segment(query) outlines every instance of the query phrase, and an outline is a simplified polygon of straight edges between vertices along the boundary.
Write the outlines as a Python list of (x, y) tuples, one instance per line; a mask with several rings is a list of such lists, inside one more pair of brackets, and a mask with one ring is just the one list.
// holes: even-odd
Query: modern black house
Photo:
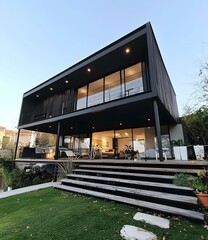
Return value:
[(163, 61), (150, 22), (146, 24), (81, 61), (32, 89), (25, 93), (24, 92), (18, 127), (20, 133), (21, 129), (57, 134), (56, 153), (56, 158), (58, 158), (59, 147), (66, 147), (74, 151), (82, 153), (93, 148), (99, 148), (102, 152), (102, 156), (108, 158), (124, 158), (124, 150), (126, 145), (131, 145), (134, 149), (139, 151), (142, 157), (146, 157), (155, 158), (158, 152), (159, 159), (163, 161), (163, 149), (167, 150), (168, 157), (172, 157), (170, 149), (170, 141), (173, 140), (175, 126), (179, 123), (179, 117), (175, 93)]

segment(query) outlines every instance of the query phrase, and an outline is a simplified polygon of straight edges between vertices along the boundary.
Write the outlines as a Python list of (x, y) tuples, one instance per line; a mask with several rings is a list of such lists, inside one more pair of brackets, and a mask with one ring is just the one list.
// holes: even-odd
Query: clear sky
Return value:
[(208, 0), (177, 0), (171, 1), (163, 0), (62, 0), (0, 0), (0, 125), (12, 129), (17, 126), (23, 93), (27, 91), (46, 80), (130, 32), (149, 21), (151, 22), (161, 53), (176, 93), (180, 114), (191, 95), (199, 68), (200, 61), (204, 61), (208, 56)]

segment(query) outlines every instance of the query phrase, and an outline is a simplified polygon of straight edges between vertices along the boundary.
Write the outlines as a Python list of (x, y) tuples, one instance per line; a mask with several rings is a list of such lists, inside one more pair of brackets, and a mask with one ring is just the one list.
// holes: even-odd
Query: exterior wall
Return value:
[(183, 128), (182, 124), (178, 124), (174, 126), (170, 126), (170, 138), (171, 140), (175, 140), (176, 141), (180, 139), (184, 142), (184, 139)]
[(149, 30), (150, 37), (149, 35), (149, 58), (151, 58), (150, 62), (150, 66), (151, 70), (150, 72), (151, 76), (150, 77), (152, 81), (151, 82), (154, 87), (156, 96), (158, 96), (160, 100), (176, 121), (179, 121), (179, 115), (177, 106), (176, 95), (171, 82), (165, 66), (160, 52), (153, 32), (151, 26)]

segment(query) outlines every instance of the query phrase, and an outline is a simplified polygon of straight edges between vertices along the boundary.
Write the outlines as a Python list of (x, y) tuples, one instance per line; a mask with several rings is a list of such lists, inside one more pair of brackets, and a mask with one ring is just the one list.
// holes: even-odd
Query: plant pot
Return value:
[(175, 158), (175, 160), (188, 160), (188, 156), (187, 147), (185, 146), (175, 146), (173, 147)]
[(198, 193), (196, 194), (199, 200), (204, 207), (208, 207), (208, 194), (202, 193)]
[(204, 146), (199, 145), (195, 145), (194, 147), (193, 145), (196, 157), (197, 160), (203, 160), (205, 156), (204, 151)]

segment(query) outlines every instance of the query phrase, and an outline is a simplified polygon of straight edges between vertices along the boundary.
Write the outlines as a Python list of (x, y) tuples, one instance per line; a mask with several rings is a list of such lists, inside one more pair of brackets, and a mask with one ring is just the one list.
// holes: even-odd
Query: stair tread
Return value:
[(176, 177), (169, 175), (162, 175), (150, 174), (146, 175), (148, 174), (136, 173), (121, 172), (113, 171), (104, 171), (94, 170), (86, 169), (88, 170), (82, 169), (74, 169), (73, 172), (77, 172), (90, 173), (94, 173), (110, 175), (114, 174), (116, 175), (127, 176), (142, 177), (155, 178), (168, 179), (172, 180)]
[(93, 196), (107, 199), (119, 202), (130, 204), (138, 207), (143, 207), (148, 209), (155, 210), (159, 211), (176, 215), (178, 215), (192, 219), (203, 221), (205, 216), (201, 213), (192, 210), (188, 210), (169, 206), (149, 202), (140, 200), (137, 200), (125, 197), (118, 196), (110, 194), (97, 192), (95, 191), (89, 190), (73, 187), (71, 187), (63, 185), (56, 185), (55, 188), (73, 192), (89, 195)]
[(155, 191), (146, 190), (133, 188), (124, 187), (111, 185), (107, 184), (103, 184), (90, 182), (76, 180), (68, 179), (61, 179), (62, 183), (72, 183), (81, 186), (86, 186), (103, 189), (109, 190), (117, 192), (117, 191), (135, 194), (144, 196), (149, 197), (159, 198), (161, 199), (170, 200), (174, 201), (187, 203), (197, 205), (197, 198), (195, 197), (174, 194)]
[(145, 181), (132, 180), (126, 179), (117, 178), (103, 177), (87, 175), (77, 174), (67, 174), (67, 177), (78, 178), (86, 179), (97, 180), (108, 181), (121, 183), (125, 183), (141, 185), (147, 186), (160, 187), (175, 189), (182, 190), (192, 191), (194, 190), (188, 187), (184, 187), (178, 186), (172, 184), (164, 183), (153, 182)]
[(87, 165), (79, 165), (80, 168), (89, 168), (102, 169), (100, 168), (107, 169), (112, 169), (129, 170), (147, 171), (161, 172), (178, 173), (176, 172), (183, 173), (190, 173), (194, 174), (197, 173), (198, 170), (196, 169), (190, 169), (172, 168), (161, 168), (143, 167), (137, 167), (121, 166), (117, 166), (99, 165), (89, 165), (85, 164)]

